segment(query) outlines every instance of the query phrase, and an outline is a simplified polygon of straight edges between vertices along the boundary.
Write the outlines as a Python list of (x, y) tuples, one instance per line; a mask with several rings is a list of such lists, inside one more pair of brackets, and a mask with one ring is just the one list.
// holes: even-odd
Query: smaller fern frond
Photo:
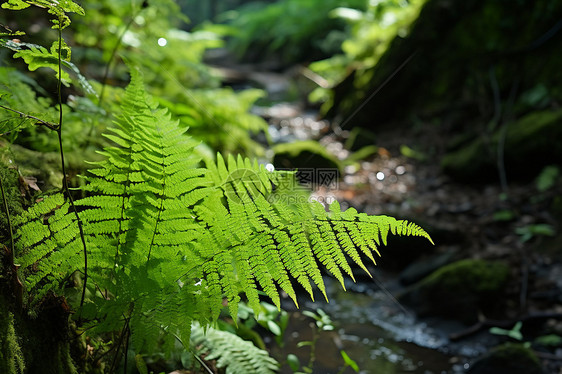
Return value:
[(279, 369), (279, 363), (265, 351), (258, 348), (250, 342), (243, 339), (232, 333), (211, 328), (207, 328), (206, 331), (198, 324), (192, 325), (192, 333), (191, 337), (193, 345), (197, 348), (199, 353), (207, 353), (205, 360), (217, 360), (217, 368), (225, 368), (227, 374), (237, 374), (241, 373), (250, 374), (275, 374)]
[(82, 246), (79, 236), (78, 225), (74, 215), (69, 212), (70, 205), (61, 193), (43, 197), (42, 201), (34, 205), (15, 219), (14, 224), (17, 229), (16, 240), (18, 251), (16, 258), (22, 269), (26, 273), (24, 284), (27, 291), (34, 290), (34, 299), (39, 300), (50, 290), (55, 290), (63, 285), (59, 284), (71, 273), (77, 270), (83, 272)]

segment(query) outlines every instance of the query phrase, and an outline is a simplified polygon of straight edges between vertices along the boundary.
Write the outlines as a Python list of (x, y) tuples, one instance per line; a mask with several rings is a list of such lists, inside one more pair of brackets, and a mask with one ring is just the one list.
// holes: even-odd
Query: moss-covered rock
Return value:
[(501, 297), (509, 275), (509, 268), (505, 263), (466, 259), (449, 264), (435, 271), (411, 287), (400, 297), (401, 301), (412, 306), (421, 315), (438, 315), (459, 320), (468, 323), (474, 322), (477, 318), (479, 311), (488, 312), (493, 312), (495, 308), (499, 306), (497, 300)]
[(504, 140), (504, 165), (509, 179), (525, 179), (529, 180), (536, 177), (536, 173), (541, 170), (544, 166), (552, 164), (562, 164), (562, 143), (558, 140), (562, 138), (562, 110), (558, 110), (533, 112), (512, 123), (506, 124), (505, 135), (503, 129), (499, 129), (488, 139), (482, 136), (444, 157), (442, 161), (442, 167), (446, 173), (459, 180), (470, 182), (477, 182), (494, 175), (498, 175), (497, 156), (498, 145)]
[(507, 343), (491, 349), (492, 350), (476, 360), (467, 372), (470, 374), (542, 374), (543, 370), (539, 360), (531, 349), (522, 344)]
[(341, 169), (341, 163), (336, 157), (325, 149), (322, 145), (315, 141), (310, 140), (279, 144), (272, 147), (275, 154), (273, 162), (276, 168), (288, 168), (292, 169), (313, 168), (326, 168)]

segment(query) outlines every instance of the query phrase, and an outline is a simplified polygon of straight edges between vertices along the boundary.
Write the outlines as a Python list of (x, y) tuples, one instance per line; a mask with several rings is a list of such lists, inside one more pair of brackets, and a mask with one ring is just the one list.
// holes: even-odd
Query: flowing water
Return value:
[[(463, 328), (463, 326), (441, 320), (419, 320), (395, 300), (390, 294), (373, 283), (346, 284), (347, 293), (334, 280), (327, 280), (327, 288), (330, 301), (307, 302), (300, 308), (313, 311), (320, 308), (331, 317), (336, 330), (320, 332), (316, 347), (314, 373), (340, 373), (344, 362), (339, 352), (342, 348), (358, 365), (361, 373), (391, 374), (396, 373), (463, 373), (469, 366), (470, 360), (486, 351), (489, 342), (483, 341), (481, 337), (470, 339), (461, 343), (453, 343), (448, 338), (448, 334)], [(285, 348), (272, 352), (279, 357), (291, 353), (298, 355), (302, 365), (310, 360), (310, 349), (297, 346), (298, 342), (312, 340), (313, 325), (310, 318), (304, 317), (298, 309), (291, 312), (291, 323), (285, 337)], [(342, 373), (354, 373), (352, 369), (348, 367)]]

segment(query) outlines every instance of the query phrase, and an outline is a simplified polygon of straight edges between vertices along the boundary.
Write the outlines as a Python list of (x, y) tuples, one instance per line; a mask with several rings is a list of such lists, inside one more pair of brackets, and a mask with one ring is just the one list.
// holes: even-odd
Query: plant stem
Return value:
[(137, 15), (142, 11), (142, 7), (138, 12), (133, 13), (130, 19), (126, 25), (124, 29), (118, 37), (117, 41), (113, 48), (109, 59), (105, 67), (104, 74), (102, 80), (102, 86), (99, 97), (98, 103), (98, 107), (101, 107), (104, 95), (108, 77), (111, 65), (120, 46), (125, 33), (128, 31)]
[[(68, 184), (63, 147), (62, 136), (63, 115), (62, 98), (62, 41), (63, 43), (61, 27), (58, 27), (58, 85), (57, 89), (58, 93), (59, 119), (59, 123), (56, 129), (59, 143), (61, 166), (63, 177), (63, 188), (68, 196), (69, 202), (74, 213), (78, 226), (81, 240), (83, 245), (84, 261), (84, 279), (80, 305), (80, 310), (82, 307), (84, 302), (88, 276), (88, 261), (87, 248), (81, 220), (79, 216), (70, 191)], [(59, 16), (59, 25), (63, 22)]]
[(9, 262), (13, 267), (14, 261), (14, 251), (15, 249), (13, 237), (13, 231), (9, 210), (2, 179), (2, 177), (0, 174), (0, 188), (5, 212), (9, 229), (9, 234), (10, 244), (11, 248), (9, 256)]
[(9, 252), (9, 256), (8, 260), (11, 268), (14, 285), (14, 292), (16, 299), (16, 304), (19, 312), (21, 311), (23, 302), (23, 285), (20, 280), (18, 274), (18, 268), (21, 266), (14, 263), (15, 249), (14, 239), (13, 233), (13, 229), (6, 196), (3, 184), (2, 176), (0, 174), (0, 188), (5, 212), (9, 229), (10, 248)]
[(24, 118), (31, 119), (32, 119), (38, 122), (38, 124), (43, 125), (50, 129), (51, 130), (58, 131), (58, 129), (59, 125), (43, 120), (39, 118), (19, 111), (0, 104), (0, 108), (19, 114), (19, 116)]
[(309, 362), (307, 366), (311, 371), (312, 373), (315, 360), (315, 347), (318, 339), (318, 335), (317, 326), (313, 323), (311, 323), (312, 333), (312, 338), (310, 348), (311, 349), (310, 354)]

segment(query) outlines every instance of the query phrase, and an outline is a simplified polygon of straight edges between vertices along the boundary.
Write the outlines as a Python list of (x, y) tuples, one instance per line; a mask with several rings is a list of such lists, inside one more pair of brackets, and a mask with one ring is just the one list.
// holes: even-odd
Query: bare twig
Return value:
[(110, 57), (106, 65), (104, 70), (104, 74), (102, 80), (102, 86), (98, 100), (98, 106), (101, 107), (104, 95), (108, 77), (111, 65), (120, 46), (121, 46), (122, 40), (125, 34), (129, 29), (137, 16), (141, 13), (144, 8), (144, 2), (140, 9), (132, 14), (128, 22), (125, 27), (121, 33), (118, 37), (116, 42), (111, 52)]
[(0, 108), (16, 113), (20, 116), (20, 117), (34, 120), (38, 123), (36, 124), (42, 125), (50, 129), (51, 130), (58, 131), (59, 127), (59, 125), (41, 119), (32, 115), (27, 114), (6, 106), (0, 104)]
[(518, 322), (524, 323), (537, 320), (556, 319), (562, 320), (562, 313), (546, 312), (548, 313), (537, 313), (526, 315), (516, 319), (510, 320), (488, 320), (480, 321), (466, 329), (459, 332), (450, 334), (448, 338), (452, 341), (456, 341), (461, 340), (470, 336), (486, 328), (494, 327), (509, 328), (516, 324)]

